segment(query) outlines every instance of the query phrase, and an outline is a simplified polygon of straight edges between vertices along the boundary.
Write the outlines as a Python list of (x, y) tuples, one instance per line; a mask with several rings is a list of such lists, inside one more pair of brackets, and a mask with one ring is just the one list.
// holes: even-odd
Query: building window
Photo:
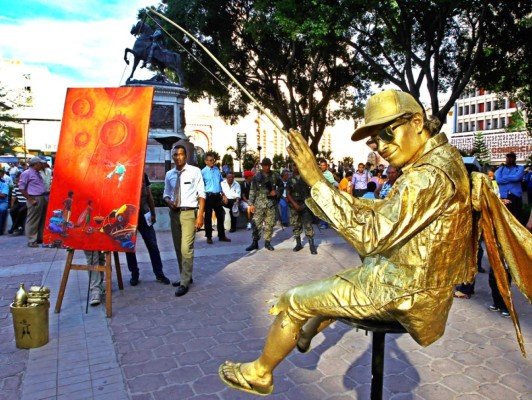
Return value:
[(487, 102), (486, 103), (486, 111), (488, 111), (488, 112), (492, 110), (492, 105), (491, 101)]
[(475, 131), (475, 123), (473, 120), (471, 123), (471, 131)]
[(465, 125), (464, 130), (466, 132), (470, 131), (469, 130), (469, 123), (467, 122), (465, 122), (464, 127)]
[(498, 129), (498, 120), (499, 119), (495, 118), (493, 120), (493, 129)]
[(474, 114), (476, 112), (475, 109), (476, 107), (473, 103), (470, 107), (471, 114)]
[(506, 120), (504, 116), (503, 118), (500, 118), (500, 122), (501, 128), (505, 128), (506, 124)]
[(491, 120), (486, 120), (486, 130), (491, 130), (492, 128), (491, 124)]
[(480, 103), (479, 105), (479, 109), (478, 111), (479, 113), (483, 113), (484, 111), (484, 103)]
[(462, 123), (459, 123), (458, 126), (458, 131), (456, 132), (461, 133), (462, 131)]
[(469, 114), (469, 106), (467, 105), (466, 104), (464, 114), (467, 115)]
[(461, 105), (458, 109), (458, 116), (462, 116), (463, 114), (463, 108)]

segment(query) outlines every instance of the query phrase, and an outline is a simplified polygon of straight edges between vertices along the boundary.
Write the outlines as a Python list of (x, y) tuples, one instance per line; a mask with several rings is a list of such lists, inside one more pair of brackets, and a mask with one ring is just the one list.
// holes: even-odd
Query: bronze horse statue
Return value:
[[(127, 81), (128, 82), (132, 79), (138, 65), (141, 60), (145, 63), (148, 58), (151, 47), (153, 43), (153, 29), (142, 21), (138, 21), (132, 28), (130, 32), (133, 36), (138, 36), (134, 44), (133, 49), (125, 48), (124, 61), (129, 65), (128, 53), (131, 53), (134, 57), (132, 72)], [(165, 68), (175, 72), (179, 80), (179, 85), (184, 86), (184, 79), (182, 69), (181, 58), (180, 54), (168, 50), (159, 45), (153, 49), (151, 62), (160, 72), (161, 76), (165, 76), (164, 72)]]

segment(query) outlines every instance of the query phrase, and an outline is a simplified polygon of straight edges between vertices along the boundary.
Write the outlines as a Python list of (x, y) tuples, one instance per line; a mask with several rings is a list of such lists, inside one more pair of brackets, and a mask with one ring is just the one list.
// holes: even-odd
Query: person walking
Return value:
[(200, 169), (186, 163), (187, 157), (186, 147), (177, 144), (172, 150), (172, 157), (176, 166), (166, 173), (163, 198), (169, 209), (172, 237), (180, 273), (180, 281), (175, 281), (172, 286), (177, 287), (175, 294), (178, 297), (185, 295), (189, 289), (189, 285), (192, 283), (195, 233), (203, 226), (203, 218), (205, 207), (205, 191), (203, 178)]

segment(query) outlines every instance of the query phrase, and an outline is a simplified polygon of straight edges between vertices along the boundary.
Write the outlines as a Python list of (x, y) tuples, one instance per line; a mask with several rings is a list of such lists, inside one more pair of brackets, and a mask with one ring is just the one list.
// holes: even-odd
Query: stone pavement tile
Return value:
[(126, 392), (123, 389), (118, 391), (113, 391), (106, 393), (97, 394), (93, 395), (92, 400), (130, 400), (130, 398)]
[(191, 366), (189, 367), (182, 367), (171, 370), (164, 373), (164, 377), (169, 385), (176, 384), (183, 384), (192, 382), (200, 376), (202, 376), (202, 372), (199, 366)]
[(456, 374), (451, 374), (447, 375), (441, 380), (441, 384), (451, 388), (458, 393), (464, 393), (475, 392), (478, 390), (479, 384), (474, 380), (468, 377), (463, 374), (458, 374), (454, 373)]
[(126, 393), (126, 388), (125, 390), (124, 382), (120, 382), (118, 383), (111, 383), (103, 385), (97, 386), (93, 386), (93, 397), (96, 397), (100, 395), (112, 393)]
[(29, 373), (34, 371), (26, 371), (26, 373), (24, 377), (24, 385), (34, 385), (42, 382), (46, 382), (50, 381), (55, 382), (57, 378), (57, 373), (55, 372), (40, 371), (35, 371), (35, 373)]
[(287, 398), (298, 399), (321, 399), (326, 396), (326, 392), (317, 384), (297, 384), (293, 387), (286, 393)]
[(98, 371), (91, 371), (90, 375), (92, 380), (96, 380), (101, 378), (112, 377), (113, 377), (117, 375), (121, 376), (123, 380), (123, 377), (122, 370), (119, 366), (114, 368), (110, 368)]
[(509, 387), (518, 393), (523, 394), (528, 393), (532, 399), (532, 380), (530, 376), (526, 377), (520, 374), (510, 374), (504, 376), (500, 379), (501, 383)]
[(430, 383), (424, 384), (422, 383), (416, 390), (416, 394), (418, 394), (421, 398), (433, 400), (446, 400), (455, 398), (458, 393), (438, 383)]
[(386, 374), (383, 385), (384, 389), (390, 392), (390, 394), (407, 393), (413, 393), (418, 384), (418, 382), (411, 379), (401, 374), (390, 375)]
[(58, 386), (57, 391), (59, 395), (72, 393), (80, 391), (84, 391), (88, 390), (89, 392), (92, 388), (92, 385), (90, 380), (84, 380), (84, 381), (67, 384), (61, 385), (63, 386)]
[[(154, 400), (154, 398), (151, 393), (144, 393), (140, 394), (135, 394), (130, 396), (130, 399), (133, 400)], [(111, 398), (110, 400), (112, 400)]]
[(159, 390), (167, 385), (166, 381), (161, 374), (144, 374), (127, 380), (127, 385), (132, 394), (138, 393), (142, 393)]
[(213, 375), (206, 375), (195, 380), (191, 385), (195, 394), (212, 394), (217, 393), (220, 389), (220, 379), (218, 375), (211, 374)]
[(156, 400), (183, 399), (191, 399), (195, 394), (190, 385), (172, 385), (163, 388), (154, 392), (153, 393), (153, 398)]
[(79, 383), (90, 381), (91, 377), (87, 367), (87, 372), (85, 373), (80, 373), (72, 375), (67, 376), (63, 376), (59, 375), (58, 377), (57, 384), (59, 386), (66, 386), (74, 384)]
[(22, 392), (21, 400), (40, 400), (50, 398), (55, 398), (57, 395), (57, 389), (53, 388), (42, 390), (37, 389), (33, 390), (28, 390), (27, 391), (25, 387), (24, 388)]
[(88, 389), (83, 389), (81, 390), (58, 395), (56, 399), (59, 400), (85, 400), (91, 398), (92, 400), (92, 390)]
[(517, 398), (518, 394), (511, 389), (506, 386), (493, 383), (488, 383), (484, 384), (481, 384), (478, 393), (488, 399), (492, 400), (509, 399), (513, 399)]

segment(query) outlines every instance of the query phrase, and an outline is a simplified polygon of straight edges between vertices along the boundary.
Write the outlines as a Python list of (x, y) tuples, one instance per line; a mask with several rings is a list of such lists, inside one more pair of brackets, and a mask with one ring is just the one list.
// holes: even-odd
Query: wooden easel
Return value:
[[(104, 252), (105, 256), (105, 266), (92, 266), (72, 264), (75, 249), (67, 249), (67, 256), (64, 273), (63, 274), (58, 297), (55, 309), (55, 313), (60, 313), (62, 303), (70, 271), (73, 270), (78, 270), (98, 272), (105, 272), (106, 290), (106, 314), (109, 319), (112, 315), (112, 275), (111, 252)], [(123, 285), (118, 252), (113, 252), (116, 273), (118, 285), (120, 290), (123, 290)]]

